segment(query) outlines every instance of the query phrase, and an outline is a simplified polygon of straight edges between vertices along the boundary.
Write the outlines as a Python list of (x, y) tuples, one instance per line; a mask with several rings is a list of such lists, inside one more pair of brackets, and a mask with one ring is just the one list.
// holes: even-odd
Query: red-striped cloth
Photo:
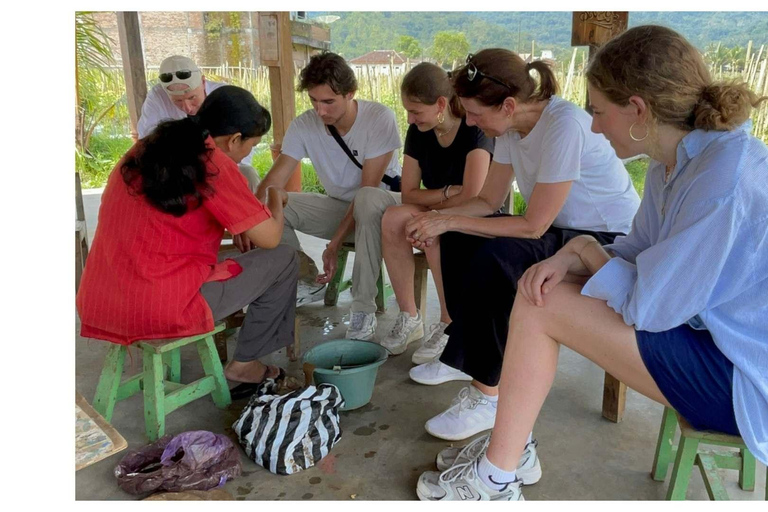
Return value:
[(231, 259), (217, 267), (217, 255), (225, 227), (231, 234), (239, 234), (271, 217), (270, 211), (254, 197), (236, 164), (218, 148), (210, 137), (206, 143), (211, 148), (207, 168), (214, 175), (209, 181), (215, 192), (204, 200), (201, 207), (190, 210), (180, 218), (163, 212), (149, 204), (143, 196), (130, 193), (120, 171), (121, 162), (113, 169), (102, 197), (97, 230), (82, 277), (76, 303), (82, 326), (80, 335), (127, 345), (139, 340), (182, 337), (210, 331), (214, 324), (210, 309), (199, 291), (204, 281), (225, 279), (239, 273), (239, 265)]

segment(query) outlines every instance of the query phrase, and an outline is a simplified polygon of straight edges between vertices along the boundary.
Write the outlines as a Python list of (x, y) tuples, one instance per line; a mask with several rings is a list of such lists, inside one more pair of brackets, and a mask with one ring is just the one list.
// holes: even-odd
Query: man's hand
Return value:
[(324, 273), (318, 275), (316, 281), (321, 284), (325, 284), (329, 283), (335, 274), (337, 268), (338, 254), (338, 247), (332, 242), (327, 245), (327, 246), (322, 255), (323, 267)]

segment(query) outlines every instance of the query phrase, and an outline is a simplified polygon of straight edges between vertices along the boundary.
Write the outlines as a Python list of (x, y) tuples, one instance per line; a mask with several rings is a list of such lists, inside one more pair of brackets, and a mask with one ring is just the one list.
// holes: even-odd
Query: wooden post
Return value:
[(146, 78), (138, 16), (138, 12), (117, 12), (117, 20), (119, 37), (126, 88), (131, 134), (135, 141), (138, 137), (137, 128), (138, 120), (141, 114), (141, 109), (147, 94)]
[[(589, 46), (589, 51), (588, 55), (590, 60), (598, 47), (622, 32), (626, 31), (628, 23), (628, 12), (618, 12), (609, 11), (605, 12), (573, 12), (572, 23), (572, 46)], [(588, 91), (585, 95), (585, 108), (590, 114)]]
[[(572, 46), (589, 46), (588, 55), (590, 62), (597, 48), (615, 36), (627, 30), (628, 21), (628, 12), (609, 12), (573, 12), (572, 23)], [(602, 415), (606, 418), (617, 423), (621, 421), (625, 410), (626, 392), (626, 385), (605, 371), (603, 398), (603, 408)], [(585, 94), (585, 108), (590, 114), (588, 88)]]
[(627, 386), (605, 371), (603, 397), (603, 405), (602, 416), (613, 422), (617, 423), (622, 420), (625, 409)]
[[(295, 116), (294, 74), (293, 51), (290, 12), (259, 12), (259, 31), (261, 64), (268, 66), (270, 89), (273, 138), (275, 149), (279, 150), (288, 127)], [(301, 174), (299, 165), (286, 186), (287, 191), (301, 191)]]

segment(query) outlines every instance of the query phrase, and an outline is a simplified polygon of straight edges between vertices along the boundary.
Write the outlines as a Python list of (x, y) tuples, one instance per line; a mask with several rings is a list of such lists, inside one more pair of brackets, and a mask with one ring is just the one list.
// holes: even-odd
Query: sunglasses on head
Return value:
[(484, 78), (503, 86), (512, 91), (511, 87), (499, 79), (481, 72), (472, 61), (474, 55), (470, 53), (466, 58), (467, 76), (469, 81), (471, 82), (478, 78), (481, 80)]
[(159, 74), (159, 80), (164, 83), (170, 83), (173, 79), (173, 75), (175, 74), (178, 79), (183, 80), (190, 78), (193, 72), (192, 70), (179, 70), (174, 73), (164, 73)]

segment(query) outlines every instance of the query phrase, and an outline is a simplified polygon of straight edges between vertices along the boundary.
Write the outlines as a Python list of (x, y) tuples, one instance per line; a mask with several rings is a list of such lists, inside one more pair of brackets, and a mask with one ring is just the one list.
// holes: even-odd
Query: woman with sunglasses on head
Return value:
[[(464, 112), (454, 91), (448, 73), (432, 63), (420, 63), (404, 76), (401, 87), (402, 104), (408, 115), (409, 128), (405, 139), (402, 182), (402, 205), (392, 206), (386, 211), (382, 221), (383, 255), (400, 310), (398, 317), (388, 335), (380, 343), (394, 355), (403, 353), (409, 343), (424, 337), (424, 323), (421, 312), (416, 309), (414, 293), (414, 249), (405, 237), (405, 225), (416, 214), (432, 210), (439, 210), (459, 205), (478, 194), (486, 177), (493, 150), (493, 140), (486, 137), (480, 128), (466, 125)], [(440, 355), (447, 341), (444, 330), (451, 321), (446, 309), (442, 289), (439, 244), (424, 248), (436, 285), (441, 312), (439, 321), (431, 326), (421, 347), (413, 354), (412, 359), (415, 364), (425, 363)]]
[[(283, 226), (283, 208), (288, 195), (280, 188), (269, 188), (266, 206), (255, 198), (235, 163), (250, 151), (270, 127), (270, 115), (247, 90), (226, 85), (208, 94), (196, 117), (164, 122), (130, 149), (111, 174), (102, 197), (97, 230), (77, 296), (82, 336), (128, 345), (140, 340), (178, 338), (212, 331), (215, 322), (249, 305), (238, 339), (234, 358), (224, 371), (227, 379), (244, 384), (238, 388), (246, 394), (266, 378), (277, 377), (280, 369), (263, 365), (258, 358), (292, 343), (298, 263), (294, 249), (280, 244)], [(234, 235), (242, 234), (261, 250), (251, 251), (217, 264), (217, 255), (225, 229)]]
[[(487, 49), (468, 57), (467, 64), (454, 74), (453, 85), (465, 110), (467, 123), (496, 138), (493, 160), (481, 193), (462, 205), (416, 216), (405, 228), (415, 247), (431, 246), (440, 235), (442, 270), (447, 308), (453, 322), (446, 331), (450, 338), (439, 360), (414, 368), (411, 372), (422, 379), (452, 380), (468, 373), (474, 380), (461, 390), (451, 406), (425, 423), (428, 433), (450, 441), (465, 439), (493, 426), (499, 382), (509, 321), (518, 281), (528, 267), (551, 256), (572, 238), (587, 234), (607, 245), (618, 235), (627, 233), (640, 201), (625, 168), (604, 136), (590, 132), (591, 117), (580, 107), (556, 96), (558, 87), (552, 70), (543, 62), (525, 63), (516, 53), (503, 49)], [(523, 215), (497, 214), (515, 179), (528, 208)], [(529, 460), (536, 461), (534, 442), (528, 441)]]
[[(580, 353), (632, 388), (663, 405), (677, 410), (694, 428), (740, 435), (753, 455), (764, 464), (768, 462), (768, 280), (768, 147), (750, 134), (749, 112), (761, 101), (742, 83), (714, 83), (699, 52), (679, 34), (661, 26), (640, 26), (619, 35), (597, 51), (587, 71), (590, 102), (594, 112), (592, 130), (604, 134), (620, 157), (650, 154), (644, 196), (630, 233), (604, 248), (593, 236), (574, 237), (554, 256), (529, 268), (521, 279), (511, 317), (500, 387), (499, 409), (492, 437), (482, 437), (457, 460), (454, 452), (442, 458), (455, 465), (445, 473), (425, 472), (418, 483), (418, 496), (431, 500), (456, 499), (455, 488), (486, 499), (507, 500), (522, 499), (520, 456), (554, 379), (560, 344)], [(591, 276), (583, 287), (567, 280), (568, 276)]]

